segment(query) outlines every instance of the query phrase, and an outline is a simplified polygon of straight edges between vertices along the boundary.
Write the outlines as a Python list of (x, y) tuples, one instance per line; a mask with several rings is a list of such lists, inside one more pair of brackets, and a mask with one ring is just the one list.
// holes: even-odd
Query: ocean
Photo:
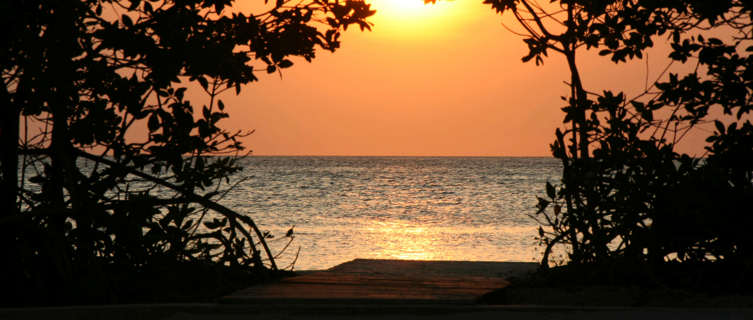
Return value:
[[(232, 178), (238, 184), (219, 202), (239, 212), (252, 217), (262, 230), (268, 231), (275, 237), (268, 240), (273, 252), (278, 253), (277, 264), (281, 267), (291, 267), (297, 270), (324, 269), (357, 258), (492, 261), (538, 261), (543, 250), (536, 243), (538, 224), (529, 216), (535, 213), (536, 197), (543, 194), (546, 181), (557, 182), (561, 175), (561, 166), (558, 160), (550, 158), (484, 157), (277, 157), (251, 156), (241, 159), (240, 163), (244, 169)], [(295, 240), (284, 250), (288, 240), (284, 235), (292, 227)]]

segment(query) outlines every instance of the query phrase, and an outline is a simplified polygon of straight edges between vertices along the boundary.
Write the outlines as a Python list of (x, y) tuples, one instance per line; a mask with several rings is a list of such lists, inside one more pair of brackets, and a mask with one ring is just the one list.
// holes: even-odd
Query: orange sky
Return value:
[[(390, 2), (422, 0), (372, 0), (378, 10), (372, 32), (360, 32), (356, 27), (343, 34), (342, 48), (333, 54), (321, 51), (311, 64), (299, 59), (293, 67), (284, 71), (282, 79), (276, 75), (262, 75), (261, 81), (247, 86), (239, 96), (228, 94), (222, 97), (231, 116), (222, 123), (226, 128), (256, 129), (255, 133), (243, 141), (257, 155), (432, 155), (455, 156), (550, 156), (549, 145), (562, 118), (560, 97), (569, 91), (564, 83), (568, 76), (564, 59), (554, 54), (541, 66), (520, 61), (527, 50), (521, 39), (503, 28), (500, 23), (510, 19), (496, 14), (480, 0), (460, 0), (440, 2), (434, 6), (399, 8)], [(646, 71), (645, 62), (616, 66), (592, 53), (579, 57), (586, 87), (598, 92), (601, 88), (623, 88), (635, 94), (643, 88)], [(649, 77), (655, 77), (667, 61), (664, 49), (658, 48), (649, 53)]]

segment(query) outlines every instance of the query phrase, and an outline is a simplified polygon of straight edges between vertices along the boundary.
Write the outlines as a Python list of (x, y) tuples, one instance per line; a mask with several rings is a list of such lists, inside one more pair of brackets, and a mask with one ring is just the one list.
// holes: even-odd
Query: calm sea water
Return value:
[(283, 234), (294, 225), (295, 241), (278, 257), (278, 265), (284, 267), (294, 262), (295, 269), (324, 269), (355, 258), (375, 258), (498, 261), (535, 261), (541, 252), (535, 241), (537, 225), (528, 215), (535, 212), (536, 196), (543, 192), (546, 181), (558, 181), (561, 173), (559, 161), (550, 158), (460, 157), (265, 157), (253, 156), (241, 160), (244, 170), (235, 178), (243, 181), (221, 201), (225, 205), (253, 218), (260, 227), (276, 236), (269, 244), (278, 253), (287, 242)]

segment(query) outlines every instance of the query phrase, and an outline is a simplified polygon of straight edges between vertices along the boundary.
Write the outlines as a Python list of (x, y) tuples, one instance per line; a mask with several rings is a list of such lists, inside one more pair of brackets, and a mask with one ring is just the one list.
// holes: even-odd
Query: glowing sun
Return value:
[(460, 1), (446, 0), (440, 0), (433, 4), (431, 3), (425, 4), (423, 0), (366, 0), (376, 12), (373, 21), (375, 25), (375, 31), (399, 37), (410, 37), (414, 36), (431, 37), (439, 34), (439, 29), (453, 24), (457, 22), (457, 15), (462, 13), (456, 4)]
[(371, 0), (368, 1), (377, 12), (377, 16), (381, 16), (385, 18), (396, 19), (415, 19), (425, 17), (436, 13), (438, 5), (424, 4), (424, 0)]
[(425, 9), (425, 6), (422, 0), (373, 0), (376, 6), (383, 6), (386, 10), (397, 11), (408, 13), (420, 11)]

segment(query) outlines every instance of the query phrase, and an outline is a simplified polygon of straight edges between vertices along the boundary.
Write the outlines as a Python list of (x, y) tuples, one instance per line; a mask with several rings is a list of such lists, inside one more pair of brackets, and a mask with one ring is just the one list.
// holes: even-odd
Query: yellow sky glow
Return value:
[[(463, 20), (458, 18), (463, 15), (465, 11), (459, 1), (439, 1), (434, 4), (424, 4), (423, 0), (366, 0), (376, 12), (371, 20), (375, 25), (375, 31), (393, 36), (412, 37), (418, 36), (427, 37), (434, 37), (440, 34), (442, 30), (457, 24)], [(468, 4), (467, 0), (464, 4)]]
[[(528, 51), (521, 38), (506, 30), (501, 23), (515, 27), (509, 16), (499, 16), (481, 0), (438, 1), (435, 5), (424, 5), (422, 0), (368, 0), (377, 12), (371, 20), (374, 24), (372, 32), (360, 32), (358, 28), (350, 28), (343, 34), (341, 48), (334, 53), (319, 51), (311, 63), (294, 58), (294, 67), (283, 70), (282, 75), (258, 73), (260, 81), (248, 85), (239, 96), (228, 94), (222, 97), (231, 116), (220, 124), (229, 129), (256, 129), (255, 133), (242, 140), (257, 155), (407, 155), (478, 156), (550, 156), (555, 129), (562, 126), (564, 102), (559, 98), (569, 93), (566, 81), (569, 77), (566, 60), (552, 52), (541, 67), (520, 60)], [(626, 91), (629, 97), (644, 91), (645, 78), (656, 78), (668, 61), (666, 43), (657, 38), (657, 46), (645, 55), (651, 58), (617, 66), (595, 52), (582, 52), (579, 57), (583, 81), (589, 90), (596, 92), (606, 89)], [(702, 138), (688, 139), (693, 150), (700, 150)]]
[(368, 3), (375, 9), (381, 12), (385, 12), (390, 15), (406, 16), (419, 15), (435, 8), (423, 5), (422, 0), (372, 0)]

